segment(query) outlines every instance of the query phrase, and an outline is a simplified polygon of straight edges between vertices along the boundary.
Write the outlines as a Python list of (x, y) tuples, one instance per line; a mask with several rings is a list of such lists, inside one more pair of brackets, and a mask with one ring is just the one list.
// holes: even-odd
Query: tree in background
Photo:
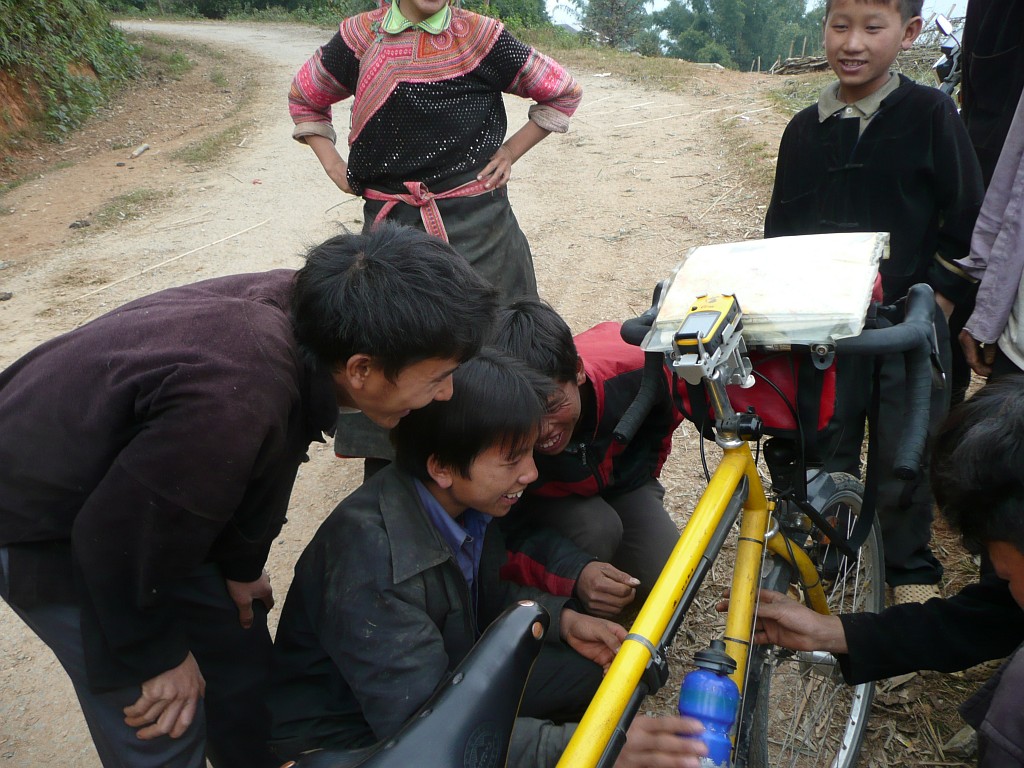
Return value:
[(494, 17), (499, 18), (509, 26), (513, 28), (531, 28), (545, 25), (551, 23), (543, 0), (463, 0), (461, 5), (468, 10)]
[(655, 48), (654, 55), (660, 55), (660, 46), (655, 39), (659, 33), (650, 26), (650, 16), (645, 6), (648, 0), (564, 0), (558, 3), (558, 7), (574, 17), (583, 30), (585, 34), (600, 44), (624, 50), (638, 50), (638, 48)]
[(615, 48), (632, 49), (635, 39), (649, 24), (648, 14), (645, 9), (645, 0), (587, 0), (582, 18), (583, 24), (600, 42)]
[(653, 25), (662, 32), (667, 55), (694, 61), (713, 62), (736, 68), (756, 67), (759, 59), (762, 68), (767, 68), (777, 59), (820, 50), (821, 22), (824, 12), (821, 5), (807, 12), (804, 0), (671, 0), (666, 7), (652, 14)]

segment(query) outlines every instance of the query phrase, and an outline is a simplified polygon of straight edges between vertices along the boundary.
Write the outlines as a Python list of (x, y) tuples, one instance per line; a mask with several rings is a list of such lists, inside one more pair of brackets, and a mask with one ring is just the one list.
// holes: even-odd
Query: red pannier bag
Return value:
[[(731, 403), (736, 412), (747, 412), (751, 407), (763, 422), (765, 435), (799, 438), (802, 430), (804, 438), (814, 443), (822, 430), (826, 428), (834, 415), (836, 384), (836, 360), (823, 370), (816, 367), (809, 350), (797, 347), (791, 350), (777, 351), (749, 350), (748, 355), (753, 367), (754, 383), (749, 389), (732, 384), (726, 388)], [(683, 400), (683, 410), (689, 420), (702, 427), (702, 420), (694, 417), (699, 413), (706, 413), (707, 425), (715, 418), (702, 384), (691, 385), (679, 378), (678, 388)], [(702, 401), (704, 407), (696, 412), (691, 405), (692, 401)]]

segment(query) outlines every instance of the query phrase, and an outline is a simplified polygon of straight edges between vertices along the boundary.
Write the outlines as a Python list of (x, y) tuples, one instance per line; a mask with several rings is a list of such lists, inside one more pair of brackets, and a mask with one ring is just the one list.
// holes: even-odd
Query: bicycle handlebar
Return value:
[[(933, 324), (934, 308), (933, 290), (926, 284), (913, 285), (907, 295), (905, 316), (902, 322), (891, 327), (865, 330), (858, 336), (836, 341), (836, 351), (841, 354), (876, 355), (896, 353), (904, 354), (907, 377), (907, 404), (906, 423), (893, 470), (897, 478), (908, 481), (917, 478), (928, 433), (930, 410), (931, 365), (930, 360), (935, 340)], [(633, 438), (652, 407), (658, 391), (658, 378), (662, 373), (664, 354), (659, 352), (647, 352), (641, 387), (636, 398), (621, 418), (613, 433), (618, 442), (627, 442)], [(623, 322), (620, 334), (624, 341), (639, 347), (656, 319), (657, 307), (651, 307), (639, 316)]]
[[(645, 365), (641, 380), (641, 385), (637, 395), (622, 416), (613, 431), (613, 437), (617, 442), (625, 444), (631, 441), (651, 410), (657, 397), (659, 386), (659, 377), (663, 375), (664, 354), (659, 352), (648, 352), (645, 356)], [(625, 342), (639, 347), (656, 319), (657, 307), (651, 307), (639, 316), (623, 322), (619, 333)]]
[(632, 345), (639, 347), (650, 330), (657, 317), (657, 308), (652, 306), (636, 317), (625, 320), (621, 325), (620, 334), (623, 340)]
[(838, 340), (835, 348), (839, 354), (874, 355), (896, 353), (904, 353), (906, 372), (906, 408), (904, 429), (893, 470), (898, 479), (909, 481), (917, 477), (928, 435), (931, 395), (931, 355), (935, 338), (933, 325), (934, 309), (933, 290), (926, 284), (916, 284), (908, 291), (904, 321), (890, 328), (866, 329), (859, 336)]

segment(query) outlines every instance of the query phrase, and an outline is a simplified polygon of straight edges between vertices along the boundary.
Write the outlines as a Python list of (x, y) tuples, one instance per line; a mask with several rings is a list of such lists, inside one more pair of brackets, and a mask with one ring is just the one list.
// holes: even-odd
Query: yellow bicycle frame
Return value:
[(651, 650), (659, 645), (678, 604), (695, 573), (714, 533), (743, 477), (749, 481), (749, 491), (742, 511), (734, 572), (724, 638), (728, 654), (737, 661), (737, 669), (731, 676), (743, 693), (766, 540), (770, 550), (785, 559), (799, 571), (811, 607), (820, 613), (829, 613), (826, 599), (813, 564), (800, 547), (787, 547), (781, 534), (769, 537), (770, 514), (769, 504), (748, 443), (744, 442), (736, 446), (724, 448), (724, 455), (679, 539), (667, 563), (630, 630), (632, 637), (625, 641), (558, 763), (558, 768), (592, 768), (598, 764), (651, 658)]

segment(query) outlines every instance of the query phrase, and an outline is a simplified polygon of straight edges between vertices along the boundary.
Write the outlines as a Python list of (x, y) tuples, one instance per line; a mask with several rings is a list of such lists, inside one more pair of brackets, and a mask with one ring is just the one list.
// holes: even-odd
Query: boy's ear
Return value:
[(359, 395), (367, 386), (374, 365), (371, 356), (364, 354), (359, 354), (351, 356), (347, 361), (336, 364), (331, 370), (331, 376), (339, 405), (358, 407)]
[(577, 386), (582, 386), (587, 380), (584, 368), (582, 357), (577, 357), (576, 372), (576, 382)]
[(904, 35), (901, 44), (901, 50), (909, 50), (912, 46), (922, 31), (923, 25), (923, 19), (919, 15), (911, 19), (904, 28)]
[(440, 488), (445, 489), (451, 487), (453, 480), (453, 476), (454, 470), (439, 463), (434, 454), (428, 456), (426, 469), (429, 476)]
[(375, 365), (372, 357), (364, 353), (353, 355), (346, 361), (335, 369), (334, 374), (336, 382), (340, 378), (340, 382), (347, 390), (362, 390), (365, 386)]

